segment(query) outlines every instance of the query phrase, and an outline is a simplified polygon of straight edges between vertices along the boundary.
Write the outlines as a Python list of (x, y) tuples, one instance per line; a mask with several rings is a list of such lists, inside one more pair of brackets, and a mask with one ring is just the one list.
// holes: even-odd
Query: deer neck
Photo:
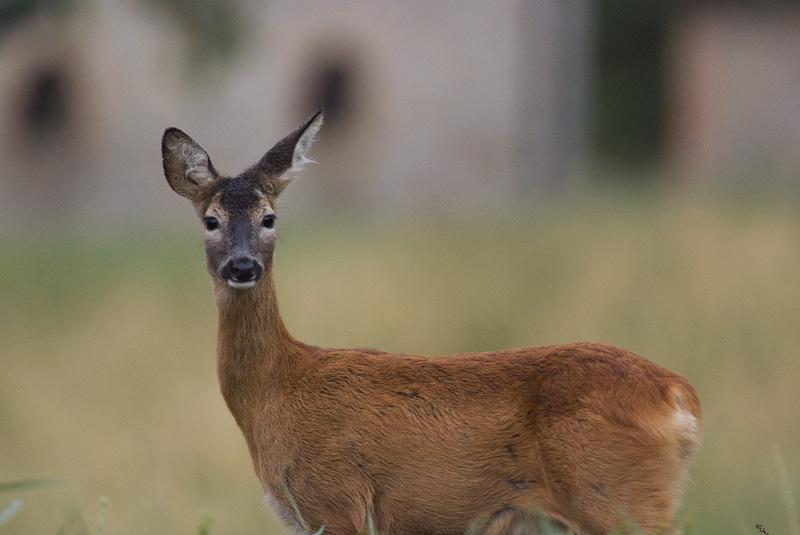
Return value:
[(267, 272), (259, 284), (250, 289), (240, 290), (215, 282), (215, 296), (219, 312), (219, 324), (217, 354), (218, 375), (223, 396), (239, 425), (247, 435), (249, 426), (260, 405), (281, 383), (282, 379), (291, 371), (301, 352), (301, 345), (288, 332), (280, 316), (271, 272)]

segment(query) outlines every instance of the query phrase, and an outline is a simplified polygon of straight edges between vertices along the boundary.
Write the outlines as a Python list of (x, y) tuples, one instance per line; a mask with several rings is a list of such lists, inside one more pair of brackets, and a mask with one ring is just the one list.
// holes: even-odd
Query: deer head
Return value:
[(207, 268), (214, 282), (242, 290), (254, 287), (270, 269), (275, 244), (276, 202), (292, 175), (309, 161), (307, 154), (323, 121), (323, 114), (321, 108), (301, 126), (276, 144), (253, 166), (237, 176), (231, 177), (219, 175), (206, 151), (188, 135), (175, 127), (165, 130), (162, 141), (163, 164), (165, 175), (172, 189), (192, 202), (205, 227), (205, 241)]

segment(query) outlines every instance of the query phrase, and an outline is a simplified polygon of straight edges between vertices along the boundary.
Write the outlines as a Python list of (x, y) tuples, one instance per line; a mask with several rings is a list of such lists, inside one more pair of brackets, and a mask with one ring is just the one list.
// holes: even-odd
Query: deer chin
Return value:
[(226, 281), (229, 286), (233, 288), (241, 290), (242, 289), (246, 289), (251, 288), (255, 286), (257, 281), (238, 282), (228, 279)]

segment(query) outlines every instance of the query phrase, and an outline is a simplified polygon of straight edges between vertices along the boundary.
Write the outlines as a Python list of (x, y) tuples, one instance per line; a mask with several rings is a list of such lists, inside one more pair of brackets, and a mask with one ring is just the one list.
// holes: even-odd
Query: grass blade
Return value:
[(781, 485), (784, 499), (789, 520), (789, 527), (791, 535), (800, 535), (800, 518), (795, 500), (793, 494), (787, 468), (779, 446), (777, 442), (773, 442), (771, 449)]
[(36, 489), (49, 486), (58, 485), (62, 483), (60, 480), (50, 479), (40, 479), (36, 480), (25, 480), (0, 482), (0, 493), (18, 492), (23, 491)]
[(97, 535), (107, 535), (107, 527), (108, 505), (108, 499), (104, 497), (100, 499), (99, 505), (99, 509), (97, 521)]
[(23, 503), (20, 499), (15, 499), (0, 512), (0, 526), (4, 525), (10, 520), (22, 509)]

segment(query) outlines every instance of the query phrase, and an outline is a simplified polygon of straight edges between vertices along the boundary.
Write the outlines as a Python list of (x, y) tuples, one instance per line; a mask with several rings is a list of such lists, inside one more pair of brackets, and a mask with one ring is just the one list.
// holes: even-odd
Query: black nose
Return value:
[(262, 275), (263, 271), (260, 265), (255, 259), (246, 257), (242, 257), (233, 259), (226, 263), (221, 270), (221, 277), (230, 283), (241, 284), (253, 283), (259, 280)]

